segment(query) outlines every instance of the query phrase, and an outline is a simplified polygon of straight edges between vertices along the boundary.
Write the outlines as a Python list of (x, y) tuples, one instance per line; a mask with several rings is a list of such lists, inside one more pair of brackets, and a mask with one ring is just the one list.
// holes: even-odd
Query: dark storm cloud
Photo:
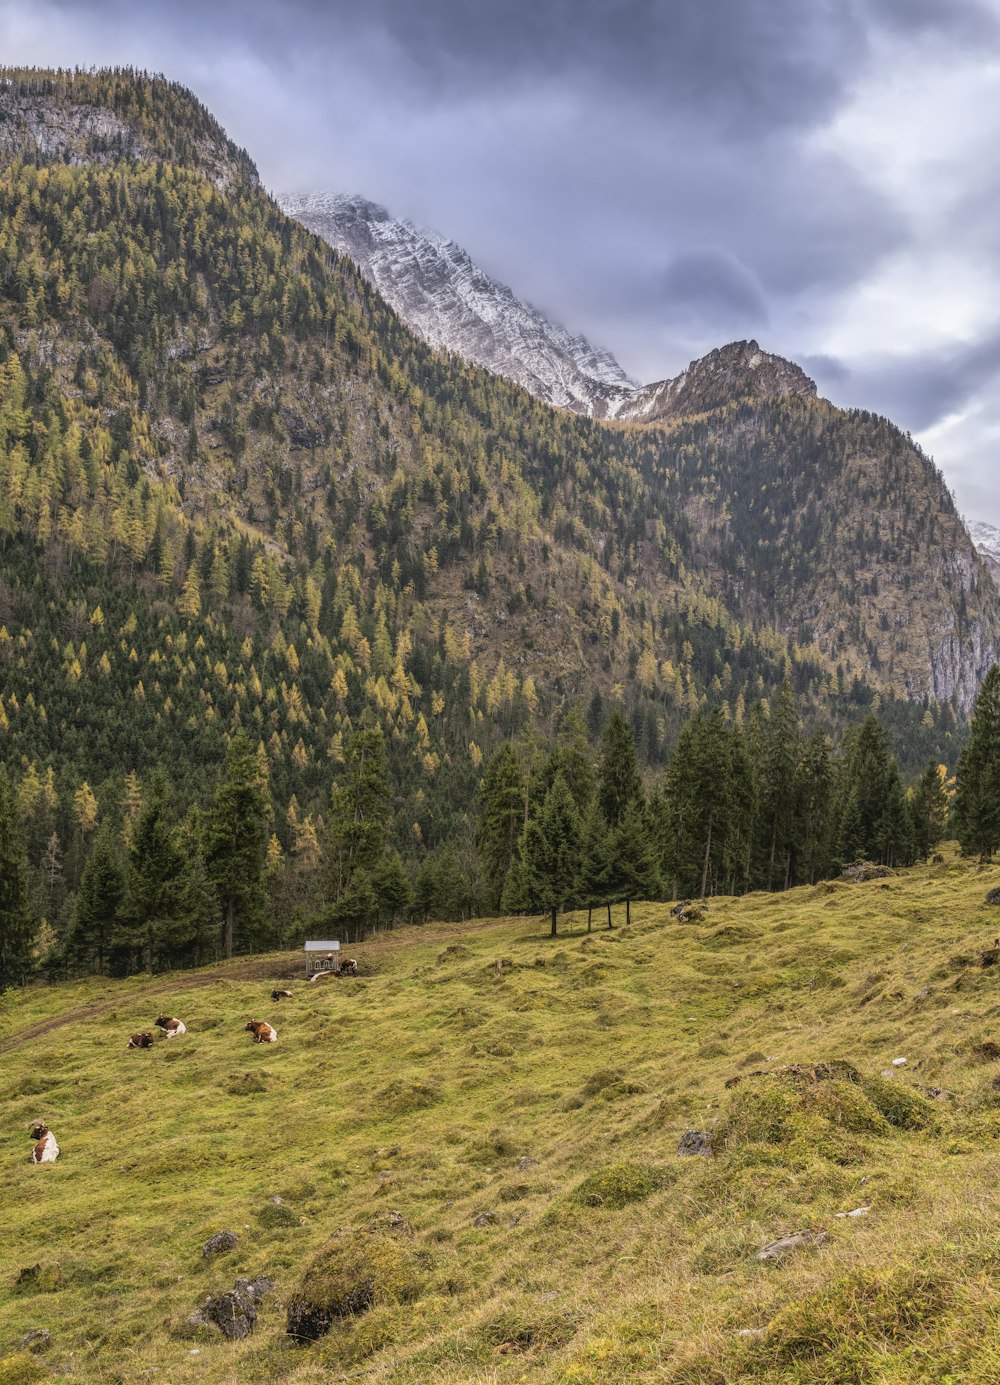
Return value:
[(699, 321), (728, 329), (763, 324), (769, 319), (766, 304), (754, 278), (736, 258), (724, 252), (695, 250), (678, 255), (671, 262), (662, 278), (660, 305), (670, 313), (692, 315)]
[(839, 403), (846, 395), (856, 406), (871, 408), (902, 422), (913, 431), (924, 430), (961, 411), (986, 388), (995, 396), (1000, 386), (1000, 332), (999, 328), (980, 340), (951, 351), (920, 352), (863, 362), (852, 368), (829, 358), (818, 366), (817, 374), (832, 384)]
[[(892, 115), (896, 74), (922, 62), (935, 71), (986, 69), (1000, 58), (1000, 0), (467, 0), (49, 0), (0, 0), (0, 41), (9, 59), (49, 64), (131, 63), (188, 83), (255, 158), (269, 187), (286, 191), (358, 191), (452, 237), (521, 296), (615, 352), (632, 375), (649, 380), (672, 374), (729, 335), (759, 334), (766, 349), (812, 357), (820, 384), (840, 401), (880, 409), (914, 430), (972, 403), (998, 376), (990, 328), (964, 310), (928, 311), (925, 336), (897, 342), (879, 320), (887, 301), (870, 287), (920, 298), (919, 274), (898, 273), (899, 262), (928, 255), (925, 204), (933, 207), (938, 248), (981, 260), (985, 292), (1000, 298), (1000, 180), (991, 177), (988, 120), (970, 126), (986, 143), (964, 168), (968, 138), (943, 147), (950, 205), (923, 169), (895, 180), (879, 177), (879, 131), (865, 130), (859, 146), (829, 137), (862, 90), (886, 93)], [(883, 137), (886, 144), (918, 140), (902, 121)], [(947, 127), (953, 111), (942, 108), (929, 133)], [(926, 343), (964, 338), (933, 353)], [(962, 104), (961, 85), (947, 99)]]

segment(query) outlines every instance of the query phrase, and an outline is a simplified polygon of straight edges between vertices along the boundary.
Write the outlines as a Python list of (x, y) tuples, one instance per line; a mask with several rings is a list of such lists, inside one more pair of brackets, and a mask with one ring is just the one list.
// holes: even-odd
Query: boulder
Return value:
[(842, 877), (857, 883), (895, 876), (896, 872), (889, 867), (866, 861), (859, 861), (842, 867)]
[(498, 1218), (494, 1212), (484, 1212), (475, 1217), (472, 1224), (474, 1228), (482, 1228), (497, 1224)]
[(682, 1135), (677, 1151), (678, 1155), (685, 1156), (703, 1156), (712, 1157), (714, 1153), (709, 1133), (701, 1130), (688, 1130)]
[(827, 1231), (802, 1230), (767, 1244), (755, 1252), (754, 1258), (759, 1261), (777, 1261), (792, 1253), (801, 1249), (817, 1247), (826, 1243), (830, 1239)]
[(273, 1280), (262, 1277), (251, 1280), (242, 1277), (237, 1279), (233, 1289), (208, 1298), (200, 1310), (190, 1316), (188, 1322), (194, 1326), (214, 1326), (229, 1340), (242, 1340), (251, 1335), (256, 1323), (258, 1300), (275, 1288)]
[(996, 887), (987, 893), (985, 901), (988, 906), (1000, 906), (1000, 887)]
[(217, 1255), (228, 1252), (236, 1248), (239, 1243), (239, 1237), (231, 1231), (221, 1231), (208, 1238), (203, 1247), (202, 1253), (204, 1258), (211, 1258)]

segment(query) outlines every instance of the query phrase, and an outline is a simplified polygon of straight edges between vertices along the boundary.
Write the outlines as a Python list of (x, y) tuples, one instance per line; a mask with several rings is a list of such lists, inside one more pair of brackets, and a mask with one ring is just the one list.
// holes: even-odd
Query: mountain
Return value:
[(593, 737), (611, 706), (627, 712), (645, 769), (663, 765), (683, 723), (700, 708), (720, 706), (734, 723), (790, 681), (810, 725), (842, 726), (877, 704), (909, 775), (932, 755), (954, 761), (962, 717), (999, 645), (1000, 601), (935, 469), (886, 419), (833, 409), (794, 366), (742, 342), (713, 353), (657, 396), (658, 423), (605, 423), (545, 405), (517, 384), (428, 345), (345, 257), (285, 213), (264, 193), (252, 164), (185, 89), (142, 74), (1, 72), (0, 231), (0, 755), (25, 790), (33, 865), (40, 870), (53, 837), (74, 872), (86, 845), (76, 806), (85, 781), (110, 814), (126, 814), (139, 780), (167, 765), (180, 807), (206, 800), (233, 732), (245, 729), (269, 764), (276, 846), (303, 870), (357, 728), (382, 729), (393, 798), (393, 845), (409, 860), (461, 850), (464, 875), (473, 871), (472, 821), (483, 761), (512, 738), (530, 757), (576, 702)]
[(970, 536), (978, 551), (995, 579), (1000, 579), (1000, 530), (994, 526), (984, 522), (971, 522), (968, 527)]
[(609, 400), (627, 397), (635, 386), (611, 355), (545, 318), (538, 310), (518, 300), (510, 289), (489, 276), (456, 242), (394, 218), (382, 207), (359, 196), (317, 194), (279, 197), (282, 209), (354, 261), (369, 282), (415, 331), (434, 347), (449, 350), (519, 384), (545, 402), (588, 415), (606, 411)]

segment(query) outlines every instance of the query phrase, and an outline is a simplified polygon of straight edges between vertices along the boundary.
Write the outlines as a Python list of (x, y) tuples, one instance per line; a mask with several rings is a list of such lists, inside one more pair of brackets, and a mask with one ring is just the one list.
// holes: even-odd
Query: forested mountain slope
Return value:
[[(124, 773), (167, 762), (190, 799), (216, 773), (230, 731), (242, 725), (267, 754), (275, 803), (322, 811), (351, 727), (373, 718), (387, 734), (400, 834), (421, 848), (448, 837), (472, 804), (482, 756), (509, 734), (545, 728), (561, 703), (581, 698), (596, 731), (607, 704), (624, 701), (647, 763), (659, 763), (678, 723), (703, 702), (725, 703), (731, 717), (789, 677), (812, 714), (842, 720), (880, 695), (890, 731), (902, 729), (911, 771), (933, 751), (951, 757), (952, 707), (892, 700), (895, 687), (918, 700), (937, 692), (964, 707), (997, 630), (995, 593), (952, 525), (950, 502), (934, 470), (886, 423), (807, 400), (742, 401), (660, 429), (601, 425), (547, 408), (516, 386), (432, 350), (414, 336), (347, 262), (287, 217), (260, 189), (253, 167), (188, 92), (163, 80), (124, 72), (71, 75), (4, 72), (0, 186), (0, 738), (15, 775), (54, 768), (63, 806), (82, 779), (120, 791)], [(928, 615), (916, 638), (902, 620), (881, 632), (886, 588), (905, 592)], [(825, 493), (864, 501), (855, 512), (814, 510)], [(856, 580), (836, 586), (830, 573), (849, 561)], [(840, 550), (816, 554), (826, 531), (836, 531)]]

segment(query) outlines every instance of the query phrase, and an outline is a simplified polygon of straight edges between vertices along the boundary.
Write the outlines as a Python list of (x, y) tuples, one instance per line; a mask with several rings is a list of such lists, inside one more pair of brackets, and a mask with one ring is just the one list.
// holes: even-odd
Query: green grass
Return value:
[[(669, 1382), (673, 1384), (995, 1382), (1000, 1376), (1000, 1053), (1000, 973), (979, 959), (1000, 929), (1000, 912), (983, 904), (1000, 871), (949, 858), (883, 881), (711, 901), (699, 924), (677, 924), (666, 905), (633, 906), (633, 927), (585, 934), (582, 915), (555, 941), (544, 923), (523, 920), (402, 930), (358, 949), (363, 977), (314, 987), (295, 981), (293, 999), (272, 1006), (269, 989), (299, 963), (290, 953), (195, 973), (38, 987), (0, 998), (0, 1383), (47, 1378), (55, 1365), (71, 1380), (108, 1382), (447, 1382)], [(238, 1274), (275, 1278), (251, 1339), (234, 1345), (186, 1321), (210, 1291), (230, 1287)], [(286, 1338), (285, 1309), (311, 1274), (336, 1306), (330, 1332), (308, 1347)], [(162, 1011), (185, 1018), (188, 1035), (127, 1053), (126, 1039)], [(30, 1167), (25, 1126), (39, 1116), (53, 1127), (63, 1152), (54, 1167)], [(753, 1257), (763, 1244), (804, 1229), (828, 1231), (829, 1241), (766, 1264)], [(677, 1157), (678, 1139), (689, 1128), (709, 1131), (716, 1157)], [(280, 1042), (258, 1047), (241, 1028), (251, 1014), (275, 1022)], [(223, 1228), (241, 1236), (237, 1249), (205, 1261), (202, 1243)], [(36, 1358), (16, 1350), (22, 1335), (46, 1327), (52, 1343)], [(367, 1292), (352, 1299), (350, 1276), (371, 1265)], [(38, 1263), (40, 1274), (18, 1285), (18, 1270)], [(340, 1316), (339, 1304), (365, 1301), (365, 1310)]]

